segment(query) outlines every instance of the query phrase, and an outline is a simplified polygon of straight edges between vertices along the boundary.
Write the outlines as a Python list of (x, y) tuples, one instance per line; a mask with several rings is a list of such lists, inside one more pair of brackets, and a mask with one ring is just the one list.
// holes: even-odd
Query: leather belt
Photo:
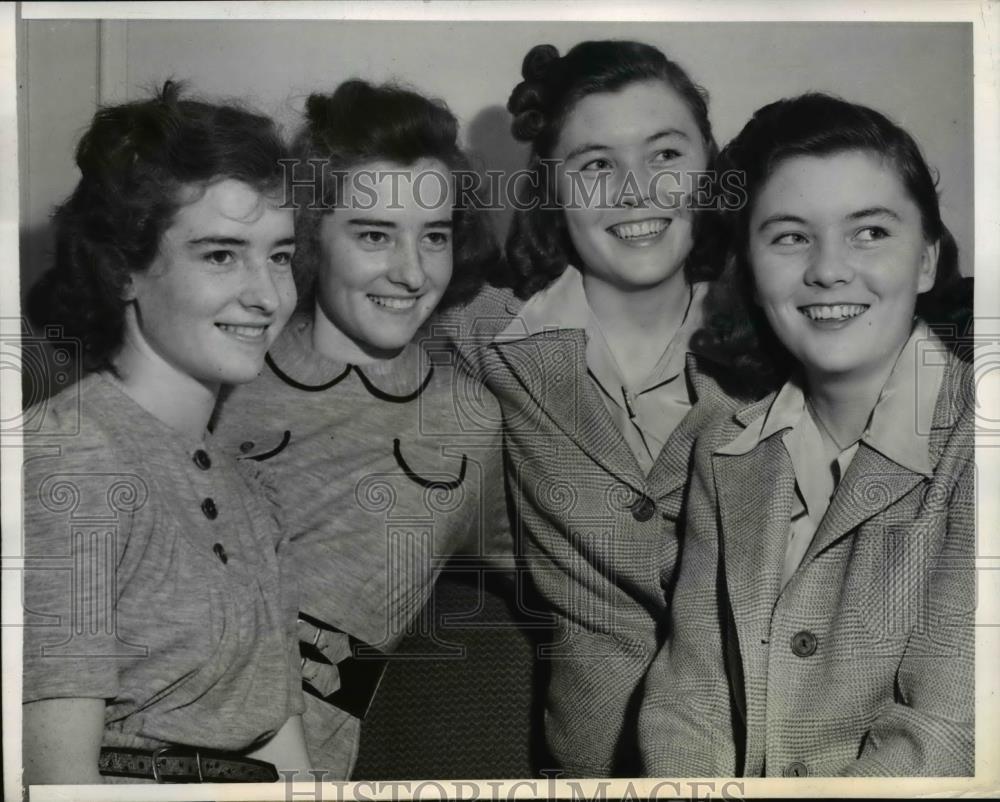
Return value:
[(279, 776), (273, 764), (243, 756), (236, 753), (178, 746), (169, 746), (153, 750), (112, 747), (102, 747), (99, 759), (99, 770), (102, 775), (148, 779), (158, 783), (238, 782), (277, 782)]
[[(313, 628), (315, 636), (312, 641), (300, 640), (300, 654), (302, 659), (322, 664), (324, 670), (336, 670), (339, 675), (339, 689), (329, 694), (325, 695), (307, 680), (303, 678), (302, 685), (304, 691), (336, 707), (361, 720), (366, 717), (388, 663), (388, 657), (376, 648), (328, 623), (300, 611), (298, 620)], [(347, 636), (351, 654), (334, 664), (317, 645), (324, 632)]]

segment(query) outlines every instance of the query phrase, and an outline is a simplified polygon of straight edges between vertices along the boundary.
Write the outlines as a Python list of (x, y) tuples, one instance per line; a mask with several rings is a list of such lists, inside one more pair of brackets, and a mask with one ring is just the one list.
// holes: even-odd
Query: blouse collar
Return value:
[(313, 318), (307, 313), (298, 313), (290, 320), (267, 354), (267, 368), (285, 383), (304, 391), (316, 392), (330, 389), (354, 373), (369, 392), (382, 400), (407, 401), (418, 396), (429, 383), (433, 370), (430, 358), (416, 342), (411, 340), (395, 358), (360, 366), (331, 359), (315, 350), (312, 344)]
[[(900, 354), (881, 392), (860, 441), (894, 462), (912, 471), (928, 476), (932, 475), (929, 447), (929, 437), (936, 404), (947, 364), (947, 347), (922, 321), (918, 321)], [(765, 414), (756, 419), (732, 441), (718, 450), (716, 454), (739, 455), (747, 453), (777, 432), (795, 428), (805, 413), (806, 401), (804, 391), (798, 378), (793, 376), (780, 389)]]

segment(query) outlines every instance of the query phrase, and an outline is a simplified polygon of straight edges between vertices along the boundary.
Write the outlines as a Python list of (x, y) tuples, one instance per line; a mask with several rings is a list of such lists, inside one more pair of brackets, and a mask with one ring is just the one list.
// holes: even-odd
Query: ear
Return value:
[(132, 273), (130, 274), (123, 286), (120, 295), (122, 301), (129, 303), (136, 299), (136, 290)]
[(940, 244), (938, 240), (925, 246), (921, 258), (920, 273), (919, 271), (917, 292), (920, 294), (927, 292), (933, 287), (935, 281), (938, 261), (940, 250)]

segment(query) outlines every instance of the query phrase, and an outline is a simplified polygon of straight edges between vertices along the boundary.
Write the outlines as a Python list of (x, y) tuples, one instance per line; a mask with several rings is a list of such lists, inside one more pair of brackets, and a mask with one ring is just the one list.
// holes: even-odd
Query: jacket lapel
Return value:
[(795, 482), (791, 464), (780, 437), (772, 436), (748, 453), (740, 455), (714, 455), (713, 462), (721, 535), (720, 547), (724, 550), (728, 590), (739, 632), (747, 634), (758, 643), (767, 636), (771, 611), (781, 590), (781, 575), (795, 490)]
[(708, 362), (689, 352), (686, 362), (684, 375), (693, 404), (692, 409), (668, 438), (648, 475), (647, 483), (654, 498), (663, 499), (679, 490), (686, 484), (691, 468), (691, 452), (696, 438), (701, 431), (705, 420), (725, 405), (731, 407), (735, 401), (722, 391), (710, 375)]
[(816, 532), (803, 560), (804, 565), (841, 538), (850, 533), (866, 521), (886, 509), (912, 490), (923, 480), (922, 475), (900, 466), (877, 451), (862, 443), (859, 447), (832, 499), (829, 507)]
[[(543, 332), (512, 341), (495, 341), (490, 347), (493, 356), (520, 387), (524, 389), (541, 411), (591, 458), (605, 469), (640, 492), (646, 493), (646, 483), (639, 465), (607, 409), (587, 370), (586, 357), (586, 338), (583, 330), (563, 330)], [(508, 421), (514, 428), (526, 428), (530, 431), (532, 410), (518, 410), (521, 421)]]
[[(745, 736), (744, 765), (747, 772), (756, 771), (763, 760), (765, 726), (760, 717), (765, 714), (766, 703), (770, 617), (781, 590), (781, 575), (795, 490), (794, 473), (781, 437), (775, 434), (743, 454), (715, 454), (712, 459), (720, 528), (719, 558), (724, 567), (729, 610), (738, 638), (727, 628), (726, 652), (736, 704), (745, 718)], [(773, 395), (737, 413), (736, 419), (745, 426), (765, 413)]]

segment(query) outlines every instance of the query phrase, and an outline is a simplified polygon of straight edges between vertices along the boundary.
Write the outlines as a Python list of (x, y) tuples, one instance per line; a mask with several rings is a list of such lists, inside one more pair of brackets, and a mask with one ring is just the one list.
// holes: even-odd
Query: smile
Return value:
[(868, 310), (869, 306), (862, 304), (837, 304), (835, 305), (812, 305), (799, 307), (799, 311), (810, 320), (817, 321), (841, 321), (856, 318)]
[(407, 311), (414, 307), (419, 297), (398, 298), (400, 297), (383, 296), (367, 295), (368, 299), (376, 305), (387, 309), (399, 311)]
[(260, 342), (265, 340), (269, 324), (243, 325), (217, 323), (216, 326), (225, 333), (242, 340), (253, 342)]
[(640, 221), (620, 223), (609, 227), (607, 231), (619, 239), (629, 241), (654, 239), (669, 227), (671, 220), (667, 218), (655, 218)]

